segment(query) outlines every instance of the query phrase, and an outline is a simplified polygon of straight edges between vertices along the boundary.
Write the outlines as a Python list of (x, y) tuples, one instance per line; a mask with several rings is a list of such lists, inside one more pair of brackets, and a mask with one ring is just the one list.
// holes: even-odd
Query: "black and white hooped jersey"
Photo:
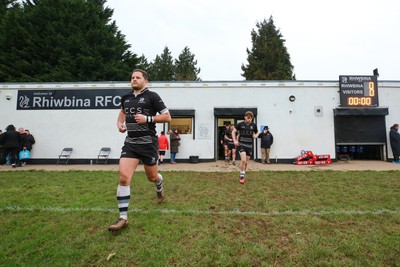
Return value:
[[(225, 134), (226, 138), (231, 139), (232, 139), (232, 131), (229, 127), (228, 129), (225, 129)], [(226, 142), (231, 144), (235, 143), (233, 141), (225, 140)]]
[(158, 113), (162, 114), (168, 112), (168, 110), (160, 96), (156, 93), (151, 91), (146, 87), (141, 93), (137, 94), (132, 92), (123, 96), (121, 100), (121, 109), (125, 110), (126, 119), (125, 121), (128, 135), (125, 141), (131, 143), (135, 144), (139, 144), (152, 143), (153, 139), (156, 135), (155, 123), (138, 124), (133, 117), (137, 114), (141, 114), (147, 116), (154, 116)]
[(249, 124), (247, 124), (243, 121), (236, 125), (235, 127), (239, 134), (239, 144), (242, 146), (248, 147), (252, 147), (253, 145), (253, 134), (257, 134), (258, 131), (257, 126), (256, 124), (252, 122)]

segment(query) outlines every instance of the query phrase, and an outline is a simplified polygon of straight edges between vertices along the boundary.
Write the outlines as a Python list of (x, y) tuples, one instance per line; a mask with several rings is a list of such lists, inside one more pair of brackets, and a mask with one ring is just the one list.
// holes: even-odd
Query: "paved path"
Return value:
[[(259, 171), (263, 170), (272, 171), (315, 171), (328, 170), (341, 171), (364, 170), (384, 171), (395, 170), (400, 171), (400, 164), (395, 164), (390, 162), (362, 160), (351, 160), (347, 161), (340, 161), (325, 165), (305, 165), (283, 164), (273, 164), (267, 165), (252, 161), (250, 161), (248, 171)], [(233, 171), (239, 171), (238, 165), (234, 166), (223, 161), (216, 161), (218, 162), (196, 163), (179, 163), (174, 165), (172, 164), (166, 163), (160, 166), (160, 171), (199, 171), (216, 172), (221, 171), (226, 172)], [(9, 166), (1, 166), (0, 171), (11, 171), (34, 170), (68, 171), (72, 170), (107, 171), (118, 171), (119, 169), (118, 165), (113, 164), (111, 165), (29, 165), (17, 168), (12, 168)], [(140, 164), (137, 171), (143, 171), (143, 165)]]

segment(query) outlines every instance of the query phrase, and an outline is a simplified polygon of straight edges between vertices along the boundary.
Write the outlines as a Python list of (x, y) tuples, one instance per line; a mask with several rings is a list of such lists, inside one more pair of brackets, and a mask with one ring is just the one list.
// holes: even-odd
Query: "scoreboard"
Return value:
[(377, 76), (349, 76), (341, 75), (339, 77), (340, 97), (340, 101), (341, 107), (379, 107), (378, 97)]

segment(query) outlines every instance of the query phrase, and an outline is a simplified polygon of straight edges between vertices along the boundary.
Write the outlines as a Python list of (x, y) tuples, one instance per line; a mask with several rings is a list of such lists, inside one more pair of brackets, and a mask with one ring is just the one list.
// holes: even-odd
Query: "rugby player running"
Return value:
[[(254, 123), (252, 121), (254, 117), (253, 113), (251, 111), (247, 111), (244, 116), (244, 121), (237, 124), (233, 130), (232, 135), (235, 145), (238, 149), (240, 156), (241, 161), (239, 166), (240, 170), (240, 174), (239, 181), (242, 185), (245, 181), (245, 173), (247, 169), (248, 162), (252, 154), (253, 150), (253, 139), (257, 138), (258, 134), (257, 125)], [(239, 133), (239, 138), (236, 137)]]
[(118, 130), (122, 133), (127, 132), (119, 162), (119, 183), (117, 189), (117, 199), (119, 211), (119, 218), (115, 223), (108, 227), (108, 231), (117, 231), (128, 226), (128, 208), (130, 200), (130, 182), (141, 159), (142, 160), (147, 179), (155, 184), (157, 199), (157, 203), (162, 203), (164, 198), (163, 185), (163, 177), (158, 172), (158, 140), (156, 136), (155, 123), (160, 123), (169, 122), (171, 119), (169, 112), (163, 101), (157, 93), (151, 91), (146, 87), (148, 83), (148, 76), (146, 72), (140, 69), (134, 69), (131, 75), (131, 85), (133, 90), (129, 94), (122, 96), (121, 103), (121, 108), (118, 116), (117, 123)]

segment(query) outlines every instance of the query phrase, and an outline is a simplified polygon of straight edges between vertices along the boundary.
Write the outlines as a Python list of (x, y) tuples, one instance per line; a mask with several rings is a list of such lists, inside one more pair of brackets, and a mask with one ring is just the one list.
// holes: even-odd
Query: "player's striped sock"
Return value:
[(243, 176), (243, 179), (245, 175), (245, 171), (240, 171), (240, 178), (242, 178)]
[(159, 192), (161, 192), (163, 189), (163, 178), (161, 174), (158, 174), (159, 179), (158, 181), (154, 183), (156, 187), (156, 191)]
[(118, 206), (120, 214), (120, 218), (127, 220), (127, 216), (129, 203), (130, 199), (130, 186), (126, 186), (118, 185), (117, 192), (117, 198)]

